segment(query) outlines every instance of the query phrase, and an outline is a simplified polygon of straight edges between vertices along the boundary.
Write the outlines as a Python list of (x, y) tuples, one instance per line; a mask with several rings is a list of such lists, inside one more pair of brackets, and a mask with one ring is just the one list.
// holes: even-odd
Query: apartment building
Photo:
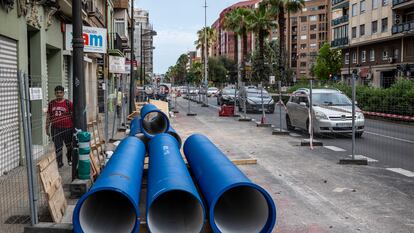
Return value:
[(357, 83), (362, 84), (385, 88), (389, 87), (400, 77), (413, 77), (414, 71), (414, 0), (333, 0), (332, 3), (332, 37), (331, 46), (342, 49), (343, 59), (343, 67), (341, 70), (342, 79), (349, 82), (352, 71), (356, 70), (358, 75)]
[(135, 9), (134, 15), (135, 23), (134, 46), (135, 57), (139, 64), (141, 64), (144, 69), (145, 74), (149, 74), (153, 73), (153, 38), (156, 34), (151, 23), (150, 24), (149, 12), (145, 10), (141, 9)]
[(328, 0), (316, 0), (314, 1), (306, 1), (303, 9), (295, 14), (291, 14), (289, 20), (286, 32), (286, 37), (288, 53), (290, 56), (289, 65), (294, 71), (296, 79), (311, 77), (311, 69), (316, 61), (316, 58), (319, 50), (325, 42), (328, 42), (330, 34), (329, 31), (330, 27), (329, 22), (329, 4)]

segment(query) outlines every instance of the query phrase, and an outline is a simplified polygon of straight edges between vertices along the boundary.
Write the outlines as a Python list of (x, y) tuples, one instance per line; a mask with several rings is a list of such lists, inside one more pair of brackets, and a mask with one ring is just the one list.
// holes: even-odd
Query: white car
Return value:
[[(313, 124), (312, 129), (314, 133), (352, 133), (352, 101), (344, 94), (340, 91), (332, 89), (312, 89), (312, 112)], [(310, 94), (309, 89), (303, 89), (303, 88), (294, 92), (290, 98), (286, 106), (287, 107), (286, 122), (288, 130), (292, 130), (296, 127), (309, 130), (309, 96)], [(355, 121), (356, 133), (356, 137), (361, 137), (364, 131), (364, 115), (358, 107), (356, 107), (356, 117)]]
[(217, 96), (217, 95), (219, 91), (219, 89), (215, 87), (209, 87), (207, 91), (207, 96), (209, 97), (213, 96)]

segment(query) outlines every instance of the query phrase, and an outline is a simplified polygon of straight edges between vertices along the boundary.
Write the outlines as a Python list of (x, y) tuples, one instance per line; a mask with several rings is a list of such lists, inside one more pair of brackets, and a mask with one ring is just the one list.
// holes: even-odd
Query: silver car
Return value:
[[(332, 89), (312, 89), (312, 101), (313, 105), (311, 114), (309, 111), (309, 90), (303, 88), (294, 92), (290, 98), (286, 106), (287, 108), (286, 121), (287, 127), (290, 131), (296, 127), (309, 130), (309, 117), (312, 113), (313, 123), (312, 129), (314, 133), (352, 133), (352, 101), (344, 94), (340, 91)], [(364, 116), (360, 109), (356, 106), (356, 117), (355, 121), (356, 131), (356, 137), (361, 137), (364, 131)]]

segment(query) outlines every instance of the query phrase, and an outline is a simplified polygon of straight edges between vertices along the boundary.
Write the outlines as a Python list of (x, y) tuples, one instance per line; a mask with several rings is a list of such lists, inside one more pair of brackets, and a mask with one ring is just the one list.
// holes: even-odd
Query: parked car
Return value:
[[(262, 107), (268, 113), (274, 113), (275, 109), (275, 102), (266, 90), (261, 91), (261, 89), (258, 89), (254, 87), (248, 86), (241, 90), (239, 96), (238, 100), (239, 104), (239, 111), (243, 111), (244, 106), (244, 99), (246, 96), (246, 112), (249, 112), (262, 111)], [(262, 98), (263, 100), (263, 105), (262, 102)]]
[[(345, 94), (338, 90), (330, 89), (312, 89), (312, 116), (314, 120), (312, 128), (313, 132), (317, 134), (322, 133), (352, 133), (352, 102)], [(291, 130), (296, 127), (309, 130), (309, 97), (310, 93), (308, 89), (299, 89), (292, 94), (287, 104), (286, 124), (288, 129)], [(364, 131), (364, 115), (357, 106), (356, 109), (356, 117), (355, 121), (356, 129), (356, 137), (361, 137)]]
[(207, 96), (209, 97), (213, 96), (217, 96), (217, 95), (219, 91), (219, 89), (215, 87), (209, 87), (207, 91)]
[(199, 90), (195, 87), (189, 87), (187, 92), (189, 93), (187, 94), (191, 96), (198, 95)]
[(223, 88), (217, 95), (217, 104), (220, 106), (225, 105), (223, 104), (229, 105), (233, 105), (236, 98), (235, 99), (235, 95), (237, 98), (237, 93), (235, 89), (233, 88)]

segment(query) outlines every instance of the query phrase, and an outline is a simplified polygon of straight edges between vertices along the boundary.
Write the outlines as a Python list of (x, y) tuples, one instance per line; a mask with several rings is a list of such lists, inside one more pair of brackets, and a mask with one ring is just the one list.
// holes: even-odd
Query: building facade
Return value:
[(311, 70), (315, 62), (319, 50), (323, 45), (324, 43), (329, 42), (330, 27), (329, 22), (329, 4), (328, 0), (316, 0), (314, 1), (305, 1), (305, 6), (301, 11), (286, 17), (290, 21), (286, 24), (289, 30), (286, 30), (286, 41), (288, 53), (290, 58), (289, 63), (290, 68), (294, 71), (294, 77), (297, 79), (311, 77)]
[(340, 72), (343, 80), (349, 82), (351, 75), (354, 70), (358, 75), (357, 83), (385, 88), (389, 87), (400, 77), (414, 77), (414, 0), (354, 0), (346, 1), (334, 0), (332, 3), (332, 37), (331, 46), (342, 50), (343, 58), (343, 67)]
[(153, 50), (154, 48), (153, 43), (154, 37), (156, 34), (151, 23), (150, 24), (149, 12), (145, 10), (141, 9), (136, 9), (134, 14), (135, 22), (134, 46), (135, 56), (138, 63), (143, 70), (145, 75), (151, 75), (153, 72)]

